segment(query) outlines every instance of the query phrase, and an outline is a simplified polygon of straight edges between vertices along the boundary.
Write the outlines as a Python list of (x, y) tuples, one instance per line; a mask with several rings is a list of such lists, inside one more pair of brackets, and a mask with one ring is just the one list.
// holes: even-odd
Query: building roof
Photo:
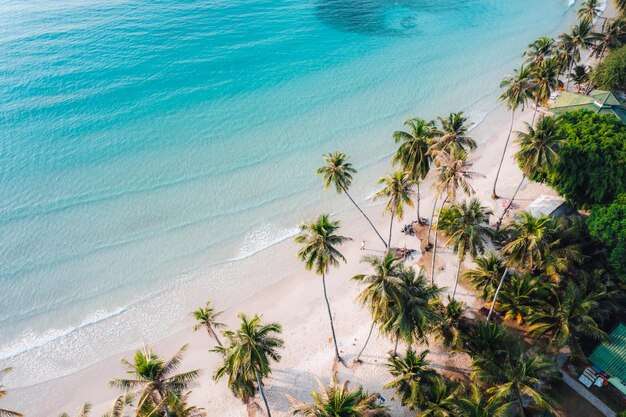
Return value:
[(612, 377), (621, 380), (623, 387), (626, 380), (626, 326), (620, 323), (609, 335), (609, 341), (603, 342), (598, 346), (594, 350), (589, 358), (592, 363), (601, 369)]
[(530, 211), (533, 217), (545, 216), (549, 216), (565, 203), (564, 199), (556, 196), (541, 195), (536, 199), (527, 207), (527, 211)]
[(605, 114), (611, 114), (626, 122), (626, 109), (611, 91), (595, 90), (588, 95), (573, 93), (565, 91), (560, 94), (556, 99), (550, 110), (556, 114), (561, 114), (570, 111), (583, 110), (583, 109)]

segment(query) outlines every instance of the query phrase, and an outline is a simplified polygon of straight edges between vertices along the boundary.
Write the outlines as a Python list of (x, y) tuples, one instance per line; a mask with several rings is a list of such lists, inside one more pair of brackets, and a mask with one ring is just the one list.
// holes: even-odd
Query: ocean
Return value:
[(314, 174), (324, 152), (342, 149), (362, 172), (352, 192), (361, 202), (376, 189), (375, 181), (395, 147), (390, 135), (407, 118), (418, 115), (427, 119), (463, 109), (475, 125), (497, 107), (499, 79), (518, 65), (521, 51), (535, 38), (565, 29), (575, 13), (567, 0), (440, 0), (435, 2), (422, 0), (84, 0), (1, 0), (0, 5), (0, 339), (0, 368), (12, 365), (11, 387), (28, 387), (71, 373), (144, 341), (154, 341), (190, 324), (187, 312), (207, 297), (216, 298), (223, 308), (271, 283), (241, 269), (243, 262), (279, 281), (270, 247), (294, 235), (298, 221), (313, 216), (323, 204), (333, 201), (339, 211), (349, 204), (331, 193), (322, 194), (320, 180)]

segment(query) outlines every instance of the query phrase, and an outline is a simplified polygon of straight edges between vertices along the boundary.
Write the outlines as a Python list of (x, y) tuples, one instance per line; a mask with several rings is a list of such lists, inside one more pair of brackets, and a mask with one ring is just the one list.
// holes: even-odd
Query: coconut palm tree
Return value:
[(417, 188), (416, 196), (417, 220), (420, 225), (423, 224), (420, 214), (420, 184), (426, 177), (430, 170), (432, 157), (429, 151), (435, 134), (435, 123), (418, 118), (406, 120), (404, 124), (411, 132), (401, 131), (394, 132), (393, 136), (396, 143), (400, 145), (393, 157), (392, 162), (394, 165), (399, 164), (404, 171), (409, 173)]
[[(458, 151), (453, 154), (443, 151), (436, 153), (438, 179), (437, 186), (437, 195), (446, 194), (441, 207), (443, 208), (449, 199), (456, 200), (458, 189), (462, 189), (467, 195), (471, 195), (475, 192), (468, 180), (481, 175), (471, 170), (472, 162), (468, 161), (466, 151)], [(434, 283), (434, 270), (438, 237), (437, 232), (437, 225), (434, 225), (435, 235), (433, 248), (431, 278), (431, 283)], [(435, 203), (431, 217), (430, 225), (434, 224)], [(431, 229), (430, 227), (427, 239), (428, 243)]]
[(493, 297), (506, 266), (503, 259), (494, 252), (489, 252), (488, 254), (474, 258), (475, 267), (469, 270), (464, 273), (464, 278), (470, 282), (479, 293), (479, 297), (484, 300), (489, 300)]
[(538, 277), (533, 276), (530, 274), (511, 274), (510, 278), (504, 283), (499, 294), (497, 305), (493, 307), (504, 314), (505, 319), (516, 320), (518, 324), (522, 324), (528, 319), (536, 305), (540, 295), (546, 291), (542, 287), (551, 285), (550, 282), (544, 282)]
[(338, 361), (342, 361), (339, 351), (334, 328), (332, 312), (330, 306), (327, 294), (326, 283), (326, 275), (329, 271), (331, 266), (338, 267), (341, 261), (346, 262), (345, 258), (339, 251), (337, 247), (351, 239), (336, 233), (340, 226), (339, 221), (330, 221), (328, 214), (320, 214), (316, 221), (302, 224), (300, 228), (300, 232), (295, 238), (296, 243), (302, 245), (301, 249), (297, 253), (297, 257), (304, 262), (306, 270), (314, 270), (315, 273), (322, 276), (322, 283), (324, 296), (328, 312), (335, 351), (335, 356)]
[[(83, 404), (83, 405), (79, 410), (77, 416), (78, 417), (88, 417), (91, 409), (92, 408), (92, 404), (88, 402), (87, 402)], [(59, 417), (70, 417), (69, 413), (64, 412), (59, 415)]]
[(421, 410), (420, 417), (453, 417), (457, 416), (458, 406), (458, 398), (462, 391), (463, 387), (459, 382), (447, 381), (440, 377), (436, 377), (426, 392), (426, 398)]
[(569, 75), (571, 80), (573, 80), (577, 88), (577, 92), (580, 93), (583, 86), (588, 84), (590, 80), (589, 69), (584, 65), (575, 65), (571, 74)]
[[(192, 392), (188, 392), (182, 396), (175, 396), (171, 397), (170, 407), (173, 414), (177, 417), (206, 417), (207, 415), (204, 409), (194, 406), (188, 404), (188, 398)], [(146, 415), (145, 417), (152, 417), (152, 415)], [(138, 417), (142, 417), (144, 416), (136, 416)]]
[(210, 337), (214, 338), (218, 345), (223, 346), (215, 331), (217, 329), (224, 327), (224, 324), (219, 321), (218, 317), (224, 312), (220, 311), (216, 311), (211, 305), (211, 301), (207, 301), (205, 307), (201, 307), (197, 309), (192, 313), (196, 320), (193, 330), (197, 331), (203, 328), (207, 331)]
[(606, 52), (608, 50), (617, 48), (623, 45), (623, 40), (626, 35), (626, 20), (622, 19), (616, 19), (610, 21), (607, 23), (603, 32), (596, 35), (597, 41), (592, 53), (598, 58), (602, 58)]
[(526, 132), (516, 132), (517, 136), (515, 142), (519, 149), (515, 156), (515, 158), (523, 172), (523, 176), (513, 196), (503, 211), (497, 223), (496, 229), (499, 229), (504, 217), (512, 205), (519, 190), (525, 179), (528, 177), (538, 180), (543, 180), (543, 173), (551, 171), (559, 159), (559, 150), (563, 143), (562, 139), (558, 132), (559, 128), (559, 120), (553, 117), (541, 116), (538, 120), (534, 128), (531, 124), (526, 123)]
[(473, 378), (489, 387), (486, 391), (494, 401), (511, 402), (516, 402), (518, 407), (518, 415), (524, 417), (526, 416), (522, 399), (526, 398), (538, 408), (556, 413), (552, 405), (553, 401), (548, 395), (537, 388), (555, 377), (558, 373), (553, 363), (546, 356), (524, 351), (518, 342), (510, 345), (506, 360), (496, 361), (479, 355), (473, 358), (472, 371)]
[(440, 127), (437, 132), (439, 137), (433, 145), (434, 150), (441, 151), (447, 151), (453, 153), (475, 149), (477, 145), (475, 140), (468, 136), (469, 127), (467, 123), (468, 118), (464, 116), (463, 112), (451, 113), (445, 118), (441, 117), (437, 118), (440, 124)]
[(402, 405), (414, 410), (422, 407), (426, 401), (426, 393), (434, 382), (438, 377), (436, 371), (430, 367), (430, 361), (425, 358), (430, 351), (426, 350), (419, 354), (409, 348), (405, 356), (393, 356), (388, 359), (386, 365), (390, 373), (395, 378), (385, 385), (383, 389), (392, 389), (397, 393), (400, 398)]
[[(244, 313), (239, 313), (238, 317), (241, 321), (239, 329), (235, 331), (229, 330), (221, 332), (228, 341), (228, 346), (217, 346), (212, 350), (223, 355), (223, 364), (215, 370), (214, 379), (217, 381), (228, 374), (229, 386), (234, 394), (246, 403), (254, 396), (255, 390), (253, 386), (254, 380), (264, 402), (268, 417), (272, 417), (264, 389), (262, 379), (271, 373), (270, 361), (279, 362), (281, 357), (277, 350), (282, 347), (284, 343), (278, 336), (282, 331), (281, 325), (277, 323), (262, 324), (259, 314), (249, 318)], [(240, 390), (241, 382), (245, 382), (246, 388), (245, 392)], [(253, 390), (249, 390), (252, 385)]]
[[(582, 20), (577, 24), (571, 26), (571, 32), (559, 34), (559, 48), (565, 52), (567, 57), (568, 57), (565, 69), (567, 74), (571, 73), (571, 70), (574, 63), (580, 61), (580, 50), (591, 48), (598, 37), (592, 30), (594, 25), (588, 20)], [(567, 80), (566, 89), (568, 88), (570, 79), (568, 75)]]
[(448, 303), (442, 309), (442, 320), (438, 323), (435, 338), (440, 341), (445, 348), (455, 351), (462, 350), (462, 335), (463, 315), (466, 306), (462, 301), (455, 300), (448, 296)]
[(539, 66), (544, 60), (553, 56), (556, 49), (556, 45), (554, 39), (549, 37), (543, 36), (538, 39), (532, 43), (528, 45), (528, 49), (523, 53), (523, 56), (526, 57), (526, 63), (530, 65), (531, 68), (535, 68)]
[(467, 335), (463, 339), (464, 345), (463, 350), (472, 357), (480, 356), (485, 359), (496, 362), (502, 362), (508, 354), (508, 347), (514, 342), (515, 338), (507, 329), (503, 324), (484, 320), (478, 322), (475, 326), (467, 331)]
[(408, 173), (397, 169), (394, 173), (385, 175), (379, 179), (378, 183), (384, 187), (373, 196), (373, 201), (383, 197), (388, 199), (383, 214), (390, 212), (391, 216), (387, 248), (391, 247), (391, 243), (392, 231), (394, 219), (402, 220), (404, 215), (404, 204), (413, 207), (413, 203), (411, 199), (414, 193), (412, 187), (413, 183)]
[(551, 93), (557, 89), (559, 84), (558, 78), (561, 66), (560, 62), (555, 58), (549, 58), (545, 60), (532, 71), (533, 82), (535, 86), (533, 93), (535, 101), (535, 109), (531, 123), (533, 126), (539, 106), (545, 105), (548, 101), (550, 99)]
[(602, 10), (600, 8), (599, 0), (587, 0), (581, 4), (581, 8), (577, 11), (577, 15), (578, 19), (583, 20), (587, 20), (590, 22), (594, 22), (595, 20), (600, 14)]
[(562, 292), (555, 292), (552, 298), (540, 300), (538, 308), (533, 310), (529, 319), (530, 333), (535, 338), (547, 338), (548, 345), (554, 352), (558, 352), (562, 347), (568, 346), (575, 355), (583, 354), (577, 339), (583, 336), (598, 340), (606, 340), (608, 337), (606, 333), (600, 329), (594, 317), (594, 313), (599, 309), (600, 303), (592, 297), (586, 297), (574, 283), (569, 281)]
[(512, 236), (502, 248), (501, 253), (507, 260), (509, 264), (524, 270), (533, 272), (541, 267), (549, 255), (550, 243), (556, 230), (556, 223), (552, 218), (545, 216), (535, 217), (529, 212), (522, 212), (518, 217), (509, 227)]
[(348, 157), (342, 152), (337, 151), (322, 156), (326, 165), (320, 168), (316, 171), (317, 175), (322, 175), (324, 179), (324, 191), (334, 185), (338, 194), (344, 193), (350, 200), (367, 221), (375, 232), (386, 248), (387, 244), (372, 222), (348, 192), (353, 178), (351, 176), (357, 172), (350, 162), (348, 162)]
[(498, 197), (496, 189), (500, 172), (510, 139), (514, 122), (515, 112), (519, 107), (523, 112), (528, 102), (532, 96), (535, 85), (532, 78), (532, 71), (530, 66), (523, 65), (514, 71), (514, 75), (505, 77), (500, 84), (500, 88), (506, 88), (499, 99), (504, 102), (508, 110), (511, 111), (511, 121), (509, 130), (498, 168), (494, 182), (492, 192), (492, 198), (494, 199)]
[[(22, 417), (22, 414), (15, 411), (13, 411), (6, 409), (0, 408), (0, 417)], [(0, 369), (0, 377), (1, 379), (4, 374), (11, 372), (12, 368), (3, 368), (5, 369)], [(6, 394), (6, 392), (3, 385), (0, 385), (0, 398), (3, 398)]]
[(454, 300), (459, 279), (461, 266), (467, 254), (476, 257), (484, 252), (486, 244), (492, 234), (488, 225), (489, 217), (492, 213), (492, 211), (481, 205), (480, 201), (474, 198), (468, 202), (456, 203), (448, 208), (442, 208), (438, 223), (438, 227), (448, 239), (447, 245), (452, 243), (454, 252), (459, 257), (456, 275), (455, 285), (452, 297)]
[(504, 417), (510, 415), (511, 407), (512, 403), (499, 400), (496, 401), (491, 397), (485, 393), (483, 388), (475, 384), (471, 384), (466, 394), (459, 398), (458, 403), (458, 408), (460, 409), (462, 417)]
[(396, 259), (392, 252), (390, 251), (381, 257), (377, 256), (367, 256), (363, 257), (363, 261), (371, 265), (373, 273), (369, 274), (363, 274), (355, 275), (352, 279), (360, 283), (366, 285), (358, 296), (359, 301), (369, 310), (372, 318), (372, 322), (368, 336), (363, 347), (354, 361), (359, 363), (361, 355), (365, 349), (370, 339), (375, 324), (384, 325), (393, 315), (392, 311), (402, 305), (405, 296), (403, 292), (405, 291), (404, 282), (400, 277), (404, 270), (403, 264), (401, 259)]
[(127, 392), (138, 390), (140, 394), (137, 406), (140, 410), (144, 402), (152, 402), (159, 410), (164, 412), (167, 417), (172, 417), (166, 399), (170, 395), (178, 396), (201, 374), (200, 370), (194, 370), (178, 374), (174, 373), (180, 366), (184, 354), (189, 347), (185, 343), (169, 360), (164, 361), (148, 347), (136, 351), (133, 362), (123, 359), (122, 363), (127, 369), (128, 378), (114, 378), (109, 382), (112, 387), (123, 389)]
[(387, 407), (378, 402), (380, 395), (376, 393), (371, 395), (360, 386), (355, 389), (351, 389), (347, 381), (341, 384), (334, 378), (329, 386), (325, 386), (318, 381), (319, 391), (310, 393), (314, 403), (309, 404), (299, 401), (292, 397), (288, 396), (288, 399), (295, 405), (291, 410), (292, 415), (300, 415), (306, 417), (391, 417)]

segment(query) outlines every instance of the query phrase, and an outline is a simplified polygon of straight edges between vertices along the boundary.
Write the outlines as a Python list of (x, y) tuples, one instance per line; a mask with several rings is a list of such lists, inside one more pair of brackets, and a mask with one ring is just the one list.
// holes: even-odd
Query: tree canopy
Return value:
[(594, 84), (599, 88), (608, 90), (617, 89), (626, 89), (626, 45), (617, 49), (610, 51), (608, 55), (600, 62), (592, 73), (591, 77)]
[(609, 249), (609, 260), (610, 264), (616, 273), (624, 280), (626, 280), (626, 194), (622, 194), (608, 206), (600, 206), (593, 209), (587, 221), (589, 229), (591, 235), (604, 243)]

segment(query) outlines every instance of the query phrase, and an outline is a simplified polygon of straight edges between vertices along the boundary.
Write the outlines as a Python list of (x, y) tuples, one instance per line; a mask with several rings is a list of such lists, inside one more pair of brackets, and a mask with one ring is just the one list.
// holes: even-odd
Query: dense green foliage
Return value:
[(590, 234), (605, 244), (610, 250), (609, 257), (609, 261), (615, 272), (626, 280), (626, 194), (622, 194), (608, 206), (594, 208), (587, 221), (588, 223)]
[(559, 151), (559, 161), (553, 168), (546, 172), (547, 183), (553, 187), (568, 200), (579, 208), (589, 208), (597, 204), (608, 204), (618, 195), (626, 191), (626, 125), (613, 116), (598, 114), (588, 111), (578, 111), (564, 114), (558, 118), (559, 124), (558, 134), (563, 138)]
[(603, 61), (600, 62), (592, 73), (591, 78), (596, 87), (608, 90), (619, 89), (626, 89), (626, 45), (617, 49), (610, 51)]

